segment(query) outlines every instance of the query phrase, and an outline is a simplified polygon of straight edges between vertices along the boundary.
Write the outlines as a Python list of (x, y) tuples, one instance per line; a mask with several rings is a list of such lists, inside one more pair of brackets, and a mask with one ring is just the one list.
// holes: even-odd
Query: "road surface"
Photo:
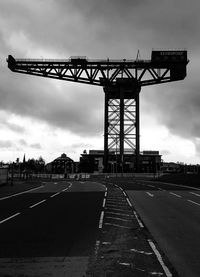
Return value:
[(126, 191), (131, 202), (142, 220), (162, 250), (167, 256), (170, 261), (178, 272), (181, 277), (200, 277), (200, 259), (199, 255), (200, 249), (200, 190), (181, 186), (150, 182), (140, 181), (136, 182), (130, 181), (128, 182), (123, 182), (122, 186)]
[(102, 204), (105, 191), (105, 186), (97, 183), (90, 183), (76, 182), (72, 183), (64, 181), (60, 182), (45, 182), (32, 189), (25, 193), (17, 193), (0, 197), (0, 276), (83, 276), (88, 263), (88, 258), (95, 245)]
[(61, 181), (39, 182), (28, 187), (22, 183), (23, 191), (19, 191), (16, 186), (12, 187), (12, 194), (9, 193), (9, 188), (1, 188), (0, 205), (0, 277), (5, 276), (13, 277), (19, 276), (30, 277), (49, 276), (86, 277), (92, 276), (128, 277), (132, 276), (143, 277), (154, 275), (171, 277), (169, 270), (157, 254), (156, 246), (150, 238), (150, 234), (143, 227), (129, 200), (125, 191), (116, 185), (110, 184), (105, 180), (100, 183), (80, 180), (72, 182)]
[[(160, 276), (176, 276), (176, 270), (181, 277), (189, 276), (194, 277), (200, 276), (200, 261), (199, 257), (200, 243), (200, 191), (186, 187), (141, 181), (123, 179), (118, 181), (106, 180), (102, 183), (76, 181), (71, 183), (66, 181), (38, 182), (38, 186), (32, 186), (21, 193), (14, 188), (12, 194), (4, 192), (0, 197), (0, 276), (59, 276), (67, 276), (80, 277), (84, 276), (92, 253), (98, 263), (94, 262), (90, 268), (100, 272), (105, 265), (105, 270), (112, 270), (112, 276), (138, 276), (150, 276), (156, 274)], [(154, 254), (149, 244), (151, 238), (167, 257), (171, 264), (172, 274), (166, 271)], [(143, 223), (148, 229), (143, 228)]]

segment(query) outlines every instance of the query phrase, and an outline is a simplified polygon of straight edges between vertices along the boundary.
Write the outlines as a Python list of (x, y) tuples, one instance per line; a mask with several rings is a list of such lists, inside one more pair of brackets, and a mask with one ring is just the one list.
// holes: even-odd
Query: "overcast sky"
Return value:
[(102, 88), (93, 86), (13, 73), (7, 67), (6, 58), (10, 54), (17, 58), (67, 58), (73, 55), (80, 55), (92, 58), (130, 58), (135, 59), (139, 48), (141, 58), (150, 60), (152, 48), (172, 49), (187, 48), (189, 61), (187, 68), (187, 76), (185, 80), (166, 84), (142, 88), (141, 96), (141, 150), (159, 150), (165, 161), (193, 163), (200, 163), (200, 59), (199, 55), (200, 35), (200, 2), (196, 0), (63, 0), (0, 0), (0, 149), (0, 160), (12, 161), (19, 157), (22, 162), (24, 152), (27, 159), (41, 156), (48, 162), (64, 153), (75, 160), (79, 160), (79, 155), (86, 149), (103, 149), (103, 119), (104, 96)]

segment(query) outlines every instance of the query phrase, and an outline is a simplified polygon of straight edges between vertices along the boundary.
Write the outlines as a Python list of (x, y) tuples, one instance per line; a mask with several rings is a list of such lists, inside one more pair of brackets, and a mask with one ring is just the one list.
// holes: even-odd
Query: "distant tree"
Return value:
[(45, 165), (45, 161), (41, 155), (38, 159), (38, 163), (42, 165)]

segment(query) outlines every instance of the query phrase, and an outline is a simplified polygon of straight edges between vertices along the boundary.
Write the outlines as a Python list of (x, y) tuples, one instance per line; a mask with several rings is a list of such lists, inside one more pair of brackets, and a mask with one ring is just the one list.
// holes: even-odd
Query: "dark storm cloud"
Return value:
[(25, 146), (30, 147), (36, 149), (41, 149), (42, 148), (40, 143), (35, 143), (29, 144), (23, 139), (22, 139), (18, 140), (18, 141), (21, 146)]
[(36, 149), (41, 149), (42, 148), (40, 143), (33, 143), (35, 144), (30, 144), (30, 147)]
[[(35, 82), (35, 78), (28, 77), (21, 75), (16, 75), (11, 72), (8, 75), (4, 73), (4, 79), (8, 81), (4, 83), (5, 87), (1, 86), (0, 95), (1, 99), (0, 106), (2, 110), (9, 111), (12, 113), (35, 118), (39, 120), (44, 121), (56, 128), (62, 128), (78, 134), (87, 135), (93, 135), (102, 132), (102, 126), (103, 120), (98, 120), (101, 118), (103, 110), (102, 106), (103, 98), (103, 94), (101, 90), (96, 92), (90, 88), (79, 91), (76, 87), (72, 87), (68, 85), (63, 85), (63, 91), (58, 90), (54, 87), (53, 83), (39, 77), (39, 82)], [(9, 79), (13, 79), (13, 86), (7, 88), (7, 84), (10, 83)], [(17, 126), (8, 124), (8, 127), (17, 129)], [(20, 126), (18, 126), (19, 130)]]
[(18, 141), (20, 145), (25, 146), (29, 145), (27, 143), (24, 139), (21, 139)]
[(25, 128), (16, 124), (8, 122), (7, 121), (6, 125), (9, 129), (13, 131), (18, 133), (22, 133), (25, 132)]
[(9, 140), (0, 140), (0, 148), (11, 148), (13, 145), (11, 141)]
[(10, 130), (17, 133), (23, 133), (25, 132), (25, 128), (24, 127), (14, 123), (9, 122), (7, 119), (2, 116), (2, 118), (0, 120), (0, 124), (4, 127), (6, 127)]
[[(199, 14), (200, 2), (193, 0), (189, 1), (183, 0), (140, 0), (113, 0), (105, 1), (85, 0), (57, 1), (53, 0), (35, 1), (2, 0), (0, 6), (0, 41), (2, 45), (0, 52), (4, 55), (11, 54), (23, 57), (30, 56), (31, 50), (41, 49), (54, 52), (55, 56), (84, 55), (91, 57), (135, 58), (138, 49), (140, 49), (141, 58), (150, 58), (151, 48), (188, 48), (190, 63), (188, 67), (188, 76), (185, 81), (152, 87), (146, 94), (142, 89), (142, 101), (147, 102), (152, 116), (156, 118), (174, 134), (191, 139), (196, 145), (200, 135), (199, 131), (200, 103), (198, 73), (200, 69), (199, 50), (200, 38), (199, 33), (200, 19)], [(45, 81), (40, 78), (33, 78), (20, 75), (16, 76), (7, 70), (5, 65), (1, 70), (2, 81), (0, 85), (1, 109), (22, 115), (29, 116), (45, 121), (54, 126), (67, 129), (75, 133), (84, 134), (97, 134), (102, 129), (103, 117), (103, 101), (100, 89), (83, 86), (67, 84), (65, 89), (59, 90), (54, 87), (51, 82)], [(15, 42), (20, 38), (27, 43), (27, 49), (21, 44)]]

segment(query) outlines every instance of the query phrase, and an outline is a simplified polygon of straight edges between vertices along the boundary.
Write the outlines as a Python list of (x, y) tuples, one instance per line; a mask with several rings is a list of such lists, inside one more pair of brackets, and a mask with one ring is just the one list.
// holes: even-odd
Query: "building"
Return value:
[[(89, 150), (89, 155), (85, 152), (81, 155), (79, 168), (81, 172), (94, 173), (102, 173), (103, 171), (103, 167), (104, 151), (102, 150)], [(160, 170), (162, 163), (161, 156), (158, 151), (143, 151), (140, 155), (139, 164), (140, 172), (149, 173), (154, 173), (160, 171)], [(110, 151), (108, 157), (108, 172), (113, 173), (117, 173), (122, 171), (120, 160), (119, 161), (120, 157), (115, 151)], [(134, 154), (124, 154), (124, 160), (123, 171), (125, 173), (136, 172), (136, 158)]]
[(75, 162), (64, 153), (61, 156), (55, 159), (50, 163), (49, 162), (46, 166), (46, 170), (49, 172), (57, 174), (65, 174), (74, 173), (75, 166)]
[(176, 163), (172, 162), (164, 162), (161, 168), (162, 172), (165, 173), (176, 173), (181, 172), (181, 164)]

